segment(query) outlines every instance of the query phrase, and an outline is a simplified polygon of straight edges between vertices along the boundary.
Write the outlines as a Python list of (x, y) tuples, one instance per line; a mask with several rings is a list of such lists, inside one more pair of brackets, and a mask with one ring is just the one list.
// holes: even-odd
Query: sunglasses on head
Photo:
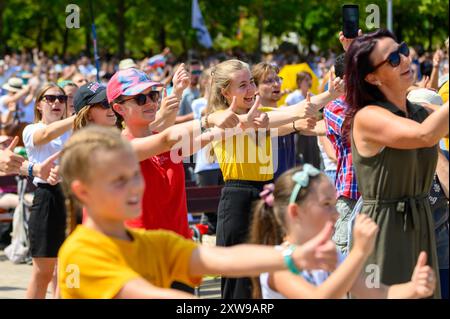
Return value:
[(66, 95), (44, 95), (42, 99), (44, 99), (49, 103), (54, 103), (57, 99), (59, 103), (66, 103), (68, 98), (68, 96)]
[(408, 57), (410, 53), (410, 51), (408, 45), (404, 42), (402, 42), (394, 52), (390, 53), (386, 60), (383, 61), (378, 64), (374, 67), (374, 71), (386, 63), (388, 63), (393, 67), (397, 67), (401, 62), (401, 58), (400, 54), (406, 57)]
[(118, 101), (118, 103), (122, 103), (131, 100), (135, 100), (136, 104), (140, 106), (142, 106), (146, 104), (149, 98), (151, 100), (149, 101), (156, 103), (160, 101), (160, 92), (158, 91), (152, 91), (146, 94), (141, 93), (136, 95), (129, 99)]

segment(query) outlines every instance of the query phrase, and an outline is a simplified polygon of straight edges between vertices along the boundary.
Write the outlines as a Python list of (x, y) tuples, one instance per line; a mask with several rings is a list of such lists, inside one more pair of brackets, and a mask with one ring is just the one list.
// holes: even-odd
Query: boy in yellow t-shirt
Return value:
[[(263, 272), (269, 272), (288, 268), (294, 272), (299, 272), (298, 268), (307, 269), (321, 268), (328, 271), (333, 269), (337, 260), (336, 249), (330, 239), (332, 232), (332, 224), (328, 225), (318, 236), (298, 249), (293, 246), (286, 248), (282, 253), (273, 248), (256, 245), (240, 245), (228, 248), (218, 247), (202, 247), (173, 233), (165, 231), (146, 231), (125, 229), (124, 221), (139, 215), (144, 185), (137, 159), (129, 143), (122, 138), (116, 129), (92, 126), (76, 132), (67, 143), (62, 151), (60, 171), (66, 193), (71, 201), (76, 200), (86, 208), (88, 216), (84, 225), (78, 227), (68, 238), (59, 251), (58, 272), (58, 281), (61, 298), (189, 298), (193, 296), (184, 292), (168, 288), (174, 280), (194, 286), (199, 284), (204, 274), (218, 274), (236, 277), (258, 275)], [(75, 218), (73, 209), (69, 216), (69, 225), (71, 227)]]

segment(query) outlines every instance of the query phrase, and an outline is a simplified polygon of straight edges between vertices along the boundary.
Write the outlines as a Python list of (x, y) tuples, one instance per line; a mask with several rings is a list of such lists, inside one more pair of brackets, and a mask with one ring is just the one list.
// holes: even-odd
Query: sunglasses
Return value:
[(110, 107), (110, 105), (107, 100), (104, 100), (102, 101), (91, 105), (94, 106), (100, 106), (105, 109), (109, 109)]
[(401, 62), (401, 58), (400, 54), (406, 57), (408, 57), (410, 53), (410, 51), (408, 45), (404, 42), (403, 42), (399, 45), (398, 49), (391, 53), (389, 55), (386, 60), (385, 60), (374, 66), (374, 71), (386, 63), (388, 63), (393, 67), (397, 67)]
[(200, 70), (195, 70), (191, 71), (191, 74), (194, 75), (201, 75), (202, 73), (202, 71)]
[(138, 106), (142, 106), (146, 104), (149, 98), (151, 100), (149, 101), (156, 103), (160, 101), (161, 96), (159, 91), (152, 91), (146, 94), (141, 93), (134, 96), (132, 98), (119, 101), (117, 102), (119, 103), (123, 103), (127, 101), (134, 100)]
[(68, 98), (68, 96), (66, 95), (44, 95), (42, 99), (45, 99), (49, 103), (54, 103), (57, 99), (59, 103), (66, 103)]

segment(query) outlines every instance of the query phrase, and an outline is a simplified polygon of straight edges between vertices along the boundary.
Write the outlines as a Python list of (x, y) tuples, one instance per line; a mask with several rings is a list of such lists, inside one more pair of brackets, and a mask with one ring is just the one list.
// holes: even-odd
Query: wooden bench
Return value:
[(188, 212), (194, 214), (196, 213), (213, 212), (217, 213), (219, 203), (221, 195), (222, 185), (218, 186), (191, 187), (186, 187), (187, 205)]

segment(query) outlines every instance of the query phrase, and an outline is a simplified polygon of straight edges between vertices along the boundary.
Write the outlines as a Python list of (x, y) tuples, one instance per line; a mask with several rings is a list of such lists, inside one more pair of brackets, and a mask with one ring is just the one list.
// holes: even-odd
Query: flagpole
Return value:
[(89, 1), (90, 6), (91, 20), (92, 24), (91, 24), (93, 40), (94, 56), (95, 64), (97, 72), (96, 78), (98, 83), (99, 81), (100, 83), (100, 59), (98, 55), (97, 44), (97, 37), (95, 24), (94, 15), (93, 11), (92, 0)]

